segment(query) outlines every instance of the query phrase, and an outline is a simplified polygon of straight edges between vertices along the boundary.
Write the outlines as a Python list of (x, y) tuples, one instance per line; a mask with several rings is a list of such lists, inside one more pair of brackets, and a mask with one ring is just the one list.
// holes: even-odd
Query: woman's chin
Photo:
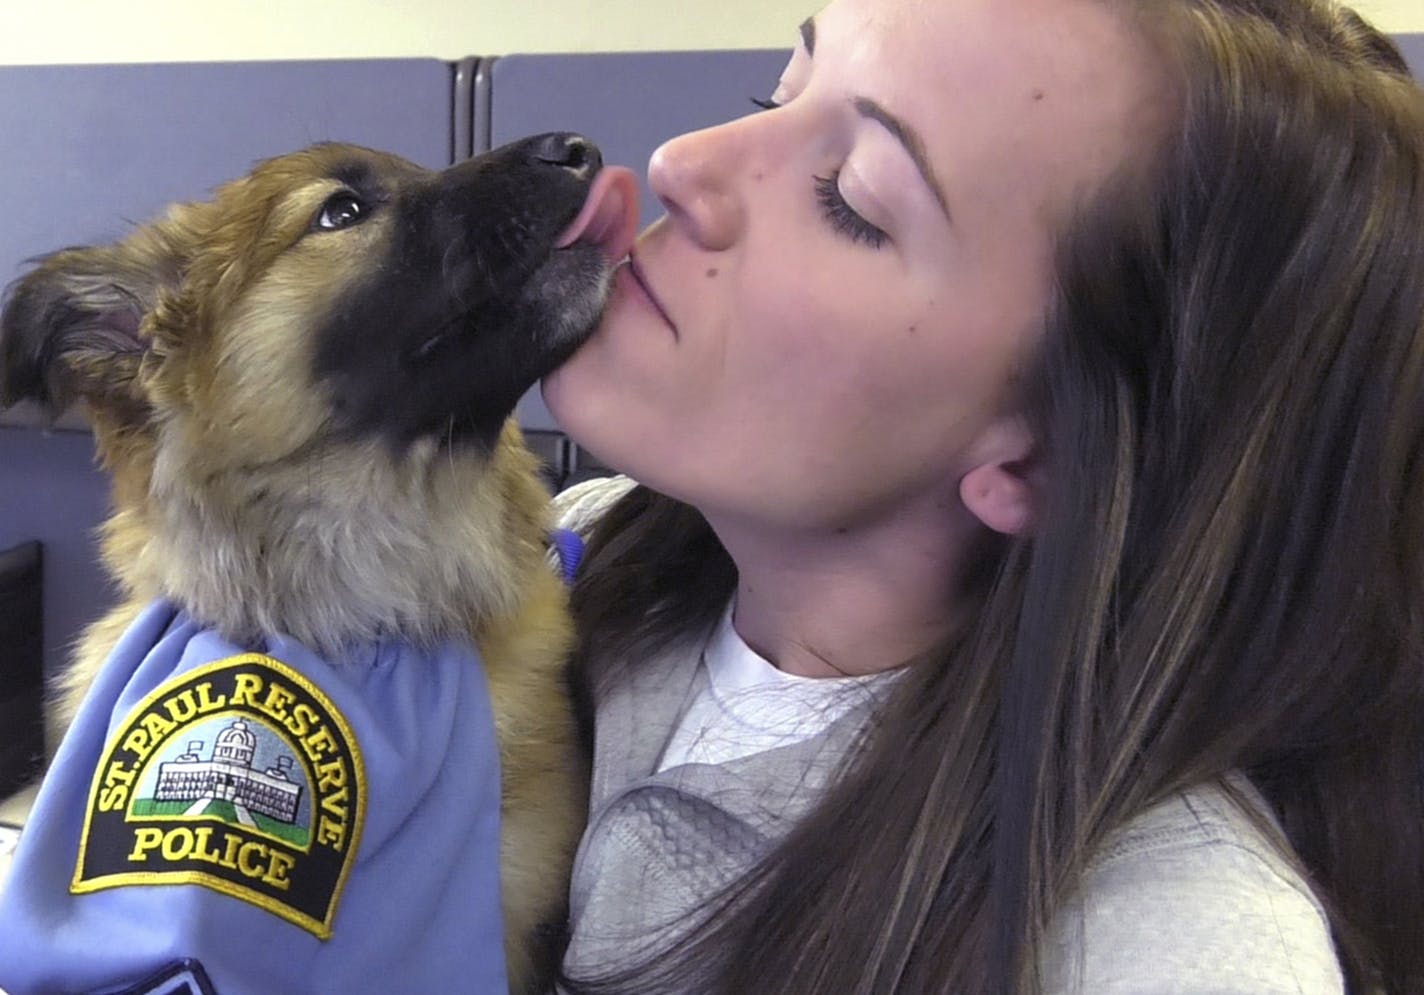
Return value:
[(583, 448), (594, 449), (588, 444), (607, 434), (614, 426), (609, 423), (618, 416), (619, 405), (616, 390), (599, 387), (600, 379), (581, 349), (540, 381), (540, 389), (545, 405), (560, 429)]

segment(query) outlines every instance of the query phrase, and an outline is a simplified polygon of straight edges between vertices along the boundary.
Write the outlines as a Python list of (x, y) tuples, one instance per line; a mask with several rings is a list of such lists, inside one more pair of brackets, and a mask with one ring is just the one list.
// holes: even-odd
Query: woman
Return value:
[(568, 990), (687, 992), (1415, 992), (1424, 990), (1424, 691), (1421, 687), (1424, 367), (1424, 99), (1390, 44), (1347, 10), (1319, 0), (837, 0), (808, 24), (766, 112), (673, 140), (654, 155), (649, 178), (668, 215), (637, 242), (599, 332), (544, 385), (549, 406), (580, 443), (645, 486), (599, 484), (565, 498), (569, 519), (592, 535), (575, 600), (596, 716), (593, 806), (573, 885)]

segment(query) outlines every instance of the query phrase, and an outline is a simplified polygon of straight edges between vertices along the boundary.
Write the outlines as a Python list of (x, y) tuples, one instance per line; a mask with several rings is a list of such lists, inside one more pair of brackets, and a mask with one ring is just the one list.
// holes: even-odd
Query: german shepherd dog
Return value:
[(566, 658), (572, 639), (563, 584), (546, 560), (548, 493), (510, 415), (522, 393), (572, 352), (597, 323), (614, 265), (633, 241), (635, 195), (629, 171), (602, 167), (597, 147), (577, 136), (553, 133), (515, 143), (441, 171), (429, 171), (386, 153), (329, 143), (263, 162), (205, 202), (182, 204), (114, 245), (65, 249), (44, 258), (10, 290), (0, 323), (0, 404), (32, 399), (56, 414), (76, 398), (87, 408), (100, 460), (112, 475), (114, 513), (102, 530), (102, 559), (121, 590), (120, 604), (84, 633), (50, 714), (51, 733), (61, 731), (119, 637), (148, 602), (164, 597), (235, 643), (280, 631), (322, 655), (393, 633), (417, 645), (466, 638), (481, 652), (496, 720), (503, 791), (501, 873), (511, 988), (520, 992), (549, 983), (549, 925), (563, 921), (569, 866), (585, 818), (586, 766), (567, 689)]

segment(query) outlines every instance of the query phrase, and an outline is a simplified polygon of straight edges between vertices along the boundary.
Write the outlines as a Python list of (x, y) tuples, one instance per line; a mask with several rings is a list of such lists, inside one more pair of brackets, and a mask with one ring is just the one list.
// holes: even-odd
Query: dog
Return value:
[(585, 820), (587, 760), (568, 692), (567, 659), (572, 640), (564, 584), (546, 560), (549, 494), (511, 416), (520, 395), (573, 351), (597, 324), (614, 267), (632, 243), (635, 195), (628, 170), (602, 167), (598, 149), (579, 135), (553, 134), (526, 139), (437, 172), (371, 149), (327, 143), (264, 161), (206, 201), (182, 204), (115, 244), (66, 249), (43, 258), (10, 289), (0, 322), (0, 405), (32, 399), (54, 415), (78, 399), (93, 426), (99, 460), (111, 475), (113, 514), (102, 528), (101, 557), (121, 593), (120, 604), (83, 633), (47, 718), (52, 736), (62, 731), (121, 636), (155, 599), (165, 599), (237, 645), (281, 632), (322, 655), (396, 634), (417, 646), (464, 639), (480, 651), (495, 718), (501, 773), (500, 873), (509, 976), (515, 992), (546, 989), (557, 954), (549, 928), (563, 922), (570, 862)]

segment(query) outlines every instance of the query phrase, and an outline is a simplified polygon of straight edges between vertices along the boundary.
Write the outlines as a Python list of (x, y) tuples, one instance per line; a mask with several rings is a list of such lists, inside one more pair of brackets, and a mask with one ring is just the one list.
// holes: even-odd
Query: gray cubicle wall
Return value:
[[(492, 147), (524, 135), (545, 131), (568, 130), (584, 133), (601, 147), (606, 162), (629, 165), (642, 176), (653, 149), (671, 136), (731, 119), (754, 110), (750, 98), (770, 96), (790, 53), (779, 49), (711, 52), (527, 55), (500, 58), (488, 69), (490, 100), (487, 107), (476, 106), (476, 113), (486, 113)], [(525, 396), (516, 413), (527, 428), (552, 430), (557, 427), (535, 389)], [(647, 225), (662, 212), (643, 182), (641, 193), (642, 222)]]
[(1401, 34), (1394, 36), (1411, 68), (1415, 77), (1424, 81), (1424, 32), (1418, 33)]
[[(389, 149), (430, 167), (451, 162), (452, 122), (452, 67), (441, 60), (422, 59), (305, 62), (15, 67), (0, 67), (0, 133), (6, 138), (0, 170), (0, 284), (21, 274), (25, 260), (62, 246), (115, 239), (171, 201), (203, 197), (215, 185), (246, 172), (255, 160), (322, 140), (340, 140)], [(80, 627), (108, 604), (111, 597), (94, 559), (93, 533), (106, 511), (105, 479), (91, 466), (91, 437), (84, 431), (39, 432), (11, 414), (0, 428), (0, 549), (33, 538), (45, 543), (45, 652), (47, 672), (53, 673)]]

